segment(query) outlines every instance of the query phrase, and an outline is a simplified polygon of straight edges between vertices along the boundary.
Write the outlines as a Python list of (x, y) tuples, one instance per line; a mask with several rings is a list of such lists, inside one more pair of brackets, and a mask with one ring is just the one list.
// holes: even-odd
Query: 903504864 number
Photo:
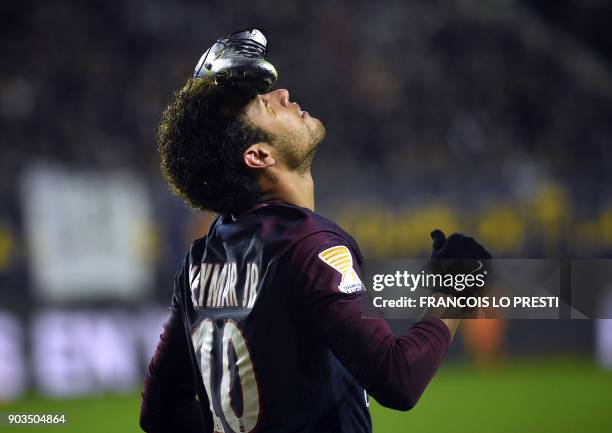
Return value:
[(8, 424), (64, 424), (67, 422), (67, 418), (65, 414), (17, 414), (9, 413), (2, 417)]

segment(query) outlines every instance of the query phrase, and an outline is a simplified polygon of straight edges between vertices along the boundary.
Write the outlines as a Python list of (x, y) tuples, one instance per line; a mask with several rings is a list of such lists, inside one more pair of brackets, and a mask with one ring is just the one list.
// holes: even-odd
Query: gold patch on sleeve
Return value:
[(338, 287), (339, 290), (344, 293), (352, 293), (363, 290), (365, 289), (359, 277), (354, 269), (352, 256), (349, 250), (346, 246), (340, 245), (326, 249), (318, 255), (321, 260), (341, 274), (341, 281)]

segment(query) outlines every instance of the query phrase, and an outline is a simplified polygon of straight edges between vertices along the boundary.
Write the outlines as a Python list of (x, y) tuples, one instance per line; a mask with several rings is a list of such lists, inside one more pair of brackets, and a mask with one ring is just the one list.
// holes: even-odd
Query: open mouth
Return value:
[(294, 103), (297, 109), (298, 114), (303, 118), (305, 114), (308, 114), (308, 112), (302, 110), (299, 104), (298, 103)]
[(302, 118), (309, 117), (309, 113), (306, 111), (302, 110), (300, 106), (297, 102), (293, 102), (289, 101), (288, 94), (286, 94), (285, 97), (285, 103), (288, 105), (292, 105), (296, 108), (298, 115)]

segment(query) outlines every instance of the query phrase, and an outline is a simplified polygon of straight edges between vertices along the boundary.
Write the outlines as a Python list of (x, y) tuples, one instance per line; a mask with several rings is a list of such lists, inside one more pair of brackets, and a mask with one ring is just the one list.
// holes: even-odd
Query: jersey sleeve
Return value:
[(183, 324), (183, 313), (180, 303), (180, 282), (182, 278), (181, 269), (175, 278), (174, 289), (170, 307), (170, 314), (164, 325), (160, 339), (147, 371), (143, 387), (141, 404), (140, 425), (143, 430), (150, 433), (176, 432), (205, 433), (212, 432), (212, 426), (208, 425), (207, 418), (201, 415), (201, 406), (196, 399), (197, 390), (193, 373), (187, 340)]
[(408, 410), (415, 405), (446, 355), (450, 339), (450, 331), (438, 318), (430, 318), (417, 322), (401, 336), (395, 337), (385, 320), (372, 308), (363, 284), (362, 259), (357, 247), (349, 240), (335, 233), (321, 232), (309, 236), (298, 243), (291, 256), (289, 264), (294, 303), (293, 307), (302, 317), (301, 323), (328, 347), (359, 383), (382, 405), (399, 410)]

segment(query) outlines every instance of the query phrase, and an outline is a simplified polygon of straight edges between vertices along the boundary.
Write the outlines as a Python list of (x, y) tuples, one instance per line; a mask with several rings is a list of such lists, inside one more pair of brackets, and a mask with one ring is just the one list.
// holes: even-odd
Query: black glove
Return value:
[(454, 233), (447, 239), (444, 233), (438, 228), (431, 232), (431, 237), (433, 241), (432, 252), (431, 259), (490, 259), (492, 258), (486, 249), (473, 238), (459, 233)]
[[(479, 279), (488, 280), (490, 272), (490, 261), (492, 257), (485, 248), (474, 239), (459, 233), (454, 233), (448, 239), (441, 230), (436, 229), (430, 233), (433, 240), (431, 259), (427, 267), (428, 271), (433, 274), (448, 275), (456, 276), (461, 275), (465, 276), (470, 275), (474, 277), (465, 277), (470, 280), (480, 275)], [(471, 287), (460, 287), (466, 285), (461, 283), (461, 286), (451, 287), (446, 286), (442, 287), (435, 286), (434, 290), (461, 296), (473, 296), (482, 294), (486, 285), (475, 284)]]
[(267, 40), (263, 33), (255, 28), (242, 31), (235, 32), (228, 36), (220, 39), (202, 55), (194, 71), (194, 78), (203, 78), (210, 77), (214, 79), (216, 84), (224, 87), (237, 88), (253, 94), (264, 93), (270, 90), (278, 78), (278, 74), (274, 66), (265, 59), (267, 52)]

